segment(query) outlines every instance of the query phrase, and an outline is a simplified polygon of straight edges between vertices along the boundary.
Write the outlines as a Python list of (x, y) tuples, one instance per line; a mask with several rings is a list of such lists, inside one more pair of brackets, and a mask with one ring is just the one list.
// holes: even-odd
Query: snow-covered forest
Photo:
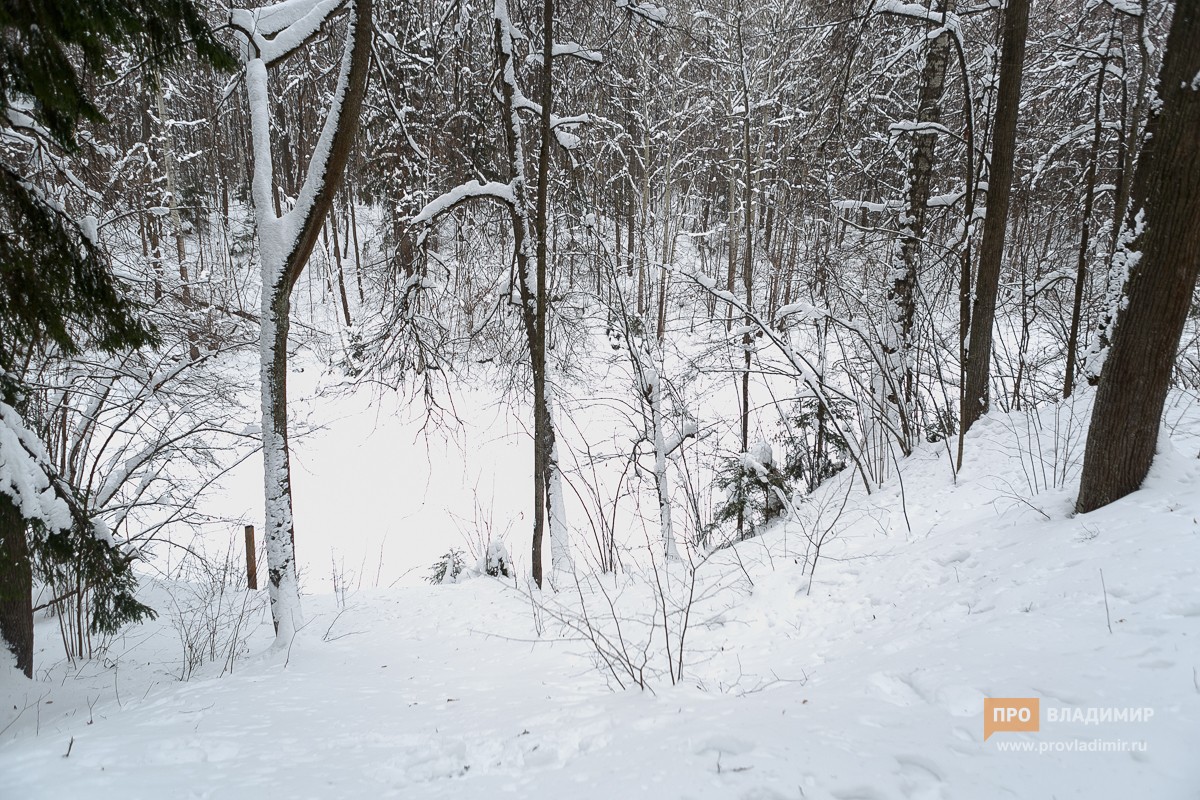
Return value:
[(1200, 313), (1200, 0), (248, 0), (21, 0), (0, 15), (0, 798), (314, 797), (955, 798), (1200, 797)]

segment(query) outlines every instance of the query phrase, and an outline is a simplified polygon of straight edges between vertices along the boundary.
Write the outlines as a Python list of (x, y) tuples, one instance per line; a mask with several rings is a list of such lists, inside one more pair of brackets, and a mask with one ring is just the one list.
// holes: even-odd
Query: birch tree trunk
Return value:
[(667, 445), (665, 436), (662, 406), (662, 396), (661, 377), (657, 369), (650, 364), (644, 371), (644, 380), (649, 397), (653, 443), (655, 454), (655, 480), (660, 522), (660, 534), (665, 559), (678, 561), (680, 558), (674, 536), (670, 500), (670, 488), (667, 470)]
[[(158, 133), (162, 148), (163, 175), (165, 182), (168, 213), (176, 243), (176, 252), (180, 283), (179, 300), (186, 313), (190, 313), (193, 306), (187, 260), (186, 239), (178, 199), (178, 185), (174, 138), (167, 112), (161, 75), (155, 69), (150, 76), (153, 82)], [(196, 330), (188, 324), (189, 357), (194, 360), (200, 357)]]
[[(899, 408), (899, 422), (906, 453), (916, 442), (910, 411), (914, 397), (913, 374), (910, 354), (915, 313), (920, 249), (926, 230), (934, 161), (942, 114), (941, 102), (945, 86), (952, 34), (944, 30), (929, 45), (921, 75), (916, 122), (909, 162), (903, 212), (899, 220), (899, 233), (895, 248), (891, 281), (888, 292), (890, 318), (885, 324), (884, 352), (892, 372), (889, 377), (891, 397), (886, 399)], [(942, 0), (939, 4), (944, 23), (956, 6), (956, 0)]]

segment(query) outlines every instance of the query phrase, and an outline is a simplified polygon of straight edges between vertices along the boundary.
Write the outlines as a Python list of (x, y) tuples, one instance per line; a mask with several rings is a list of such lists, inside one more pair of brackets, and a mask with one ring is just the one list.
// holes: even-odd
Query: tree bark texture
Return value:
[(983, 236), (979, 252), (971, 317), (964, 391), (961, 412), (961, 430), (964, 434), (988, 409), (993, 330), (1013, 177), (1016, 137), (1029, 13), (1029, 0), (1009, 0), (1005, 13), (997, 103), (994, 125)]
[(1161, 418), (1178, 347), (1200, 269), (1200, 0), (1181, 0), (1177, 2), (1158, 83), (1158, 100), (1151, 104), (1151, 115), (1136, 169), (1120, 256), (1128, 272), (1128, 303), (1117, 319), (1111, 346), (1103, 366), (1087, 440), (1077, 510), (1082, 513), (1104, 506), (1140, 488), (1156, 453)]

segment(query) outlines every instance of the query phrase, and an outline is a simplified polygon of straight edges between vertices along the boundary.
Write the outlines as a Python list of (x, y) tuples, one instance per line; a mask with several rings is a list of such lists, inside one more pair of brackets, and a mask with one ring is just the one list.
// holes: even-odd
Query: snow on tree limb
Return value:
[(663, 7), (641, 0), (615, 0), (615, 8), (627, 10), (630, 15), (635, 16), (654, 24), (665, 24), (669, 17), (668, 11)]
[(8, 496), (25, 519), (41, 523), (45, 531), (53, 533), (65, 531), (74, 527), (80, 530), (90, 530), (93, 536), (111, 546), (114, 544), (110, 529), (99, 520), (92, 520), (76, 498), (74, 489), (58, 475), (42, 442), (26, 425), (19, 412), (0, 400), (0, 492)]
[(931, 9), (919, 3), (907, 3), (900, 0), (876, 0), (872, 10), (875, 14), (889, 14), (908, 17), (943, 26), (957, 35), (959, 28), (959, 21), (956, 14), (945, 14)]
[[(253, 12), (240, 9), (234, 12), (235, 21), (251, 14), (252, 25), (243, 29), (259, 49), (259, 55), (246, 63), (247, 94), (252, 116), (252, 143), (255, 165), (252, 188), (264, 250), (270, 247), (281, 262), (282, 276), (289, 288), (298, 278), (314, 244), (349, 154), (365, 88), (365, 74), (371, 51), (371, 26), (360, 22), (371, 18), (371, 0), (291, 0)], [(346, 4), (351, 10), (336, 87), (302, 185), (292, 209), (278, 218), (273, 217), (274, 183), (271, 165), (273, 156), (269, 129), (270, 103), (267, 69), (273, 57), (284, 53), (283, 47), (293, 48), (308, 39), (333, 12)], [(259, 42), (261, 30), (276, 33), (266, 48)], [(361, 80), (351, 80), (355, 65), (361, 65)]]
[(243, 33), (254, 50), (254, 56), (271, 64), (293, 52), (318, 31), (328, 18), (343, 4), (345, 0), (286, 0), (280, 3), (256, 9), (232, 9), (229, 23)]
[(417, 215), (411, 218), (410, 223), (414, 225), (426, 224), (464, 202), (475, 198), (491, 198), (513, 207), (517, 203), (512, 184), (493, 181), (486, 183), (479, 181), (474, 183), (466, 183), (448, 191), (426, 204)]
[(41, 522), (50, 531), (61, 531), (72, 527), (72, 517), (66, 502), (55, 492), (48, 474), (49, 457), (40, 441), (25, 425), (18, 412), (6, 403), (0, 402), (0, 491), (11, 499), (25, 519)]

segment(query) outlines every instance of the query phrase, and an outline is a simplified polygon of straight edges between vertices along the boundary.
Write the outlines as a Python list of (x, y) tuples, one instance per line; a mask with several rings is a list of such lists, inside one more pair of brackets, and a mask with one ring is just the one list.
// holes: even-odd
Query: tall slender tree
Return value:
[(961, 413), (960, 437), (988, 410), (990, 373), (995, 315), (1003, 259), (1014, 170), (1017, 131), (1030, 4), (1028, 0), (1008, 0), (1004, 15), (999, 81), (993, 130), (983, 237), (980, 246), (971, 316)]

